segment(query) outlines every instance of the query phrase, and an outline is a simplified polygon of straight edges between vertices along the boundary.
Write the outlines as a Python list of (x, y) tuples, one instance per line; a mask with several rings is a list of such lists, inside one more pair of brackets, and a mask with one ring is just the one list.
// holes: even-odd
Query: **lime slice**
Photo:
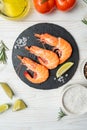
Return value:
[(1, 82), (0, 84), (3, 89), (9, 98), (10, 96), (11, 100), (14, 94), (12, 90), (7, 83), (5, 83)]
[(0, 105), (0, 113), (2, 113), (9, 109), (10, 106), (7, 104), (2, 104), (4, 105)]
[(56, 75), (57, 79), (58, 78), (62, 75), (74, 65), (74, 63), (72, 62), (68, 62), (64, 64), (57, 70)]
[(25, 109), (27, 106), (23, 100), (19, 99), (17, 100), (16, 100), (13, 106), (13, 111), (17, 111)]

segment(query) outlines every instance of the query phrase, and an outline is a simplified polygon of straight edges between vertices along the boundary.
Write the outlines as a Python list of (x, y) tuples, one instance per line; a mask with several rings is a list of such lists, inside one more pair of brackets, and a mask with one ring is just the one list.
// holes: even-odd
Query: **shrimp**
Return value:
[(19, 56), (16, 57), (22, 62), (23, 66), (24, 64), (27, 68), (27, 70), (31, 70), (33, 72), (33, 76), (31, 76), (31, 74), (27, 71), (24, 72), (24, 74), (25, 78), (29, 80), (31, 82), (37, 84), (39, 84), (46, 81), (47, 80), (49, 76), (49, 72), (47, 68), (45, 66), (41, 65), (30, 59), (25, 57)]
[(53, 51), (48, 50), (35, 46), (27, 47), (26, 45), (25, 49), (29, 50), (30, 52), (31, 53), (36, 55), (39, 62), (43, 65), (49, 69), (53, 69), (57, 67), (59, 63), (59, 59), (56, 53), (52, 52)]
[(55, 52), (55, 49), (58, 54), (60, 60), (59, 64), (62, 64), (64, 62), (71, 56), (72, 52), (72, 48), (69, 42), (64, 39), (60, 37), (58, 37), (58, 38), (47, 33), (43, 34), (35, 34), (36, 37), (40, 39), (41, 42), (44, 42), (44, 44), (47, 44), (54, 47), (53, 49)]

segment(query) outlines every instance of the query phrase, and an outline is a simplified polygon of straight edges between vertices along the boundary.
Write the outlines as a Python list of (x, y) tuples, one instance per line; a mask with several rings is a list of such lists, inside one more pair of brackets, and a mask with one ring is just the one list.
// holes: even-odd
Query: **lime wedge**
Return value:
[(12, 90), (8, 84), (6, 83), (0, 82), (0, 84), (3, 89), (7, 95), (8, 97), (12, 99), (12, 98), (14, 94)]
[(9, 105), (7, 104), (2, 104), (4, 105), (0, 105), (0, 113), (2, 113), (9, 109)]
[(13, 106), (13, 110), (12, 108), (13, 111), (17, 111), (25, 109), (27, 106), (23, 100), (19, 99), (17, 100), (16, 100)]
[(74, 63), (72, 62), (68, 62), (64, 64), (57, 70), (56, 75), (57, 79), (58, 78), (62, 75), (74, 65)]

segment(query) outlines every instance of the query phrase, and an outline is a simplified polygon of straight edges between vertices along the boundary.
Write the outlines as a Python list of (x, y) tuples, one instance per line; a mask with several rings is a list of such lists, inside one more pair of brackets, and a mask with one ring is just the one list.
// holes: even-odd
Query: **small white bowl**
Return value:
[(62, 92), (61, 99), (61, 107), (64, 112), (68, 115), (78, 115), (83, 114), (87, 112), (87, 88), (82, 85), (78, 84), (74, 84), (69, 86)]

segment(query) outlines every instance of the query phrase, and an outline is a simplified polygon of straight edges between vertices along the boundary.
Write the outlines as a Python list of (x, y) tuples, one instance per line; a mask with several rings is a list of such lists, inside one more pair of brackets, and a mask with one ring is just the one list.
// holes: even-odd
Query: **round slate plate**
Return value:
[[(33, 87), (39, 89), (52, 89), (57, 88), (63, 85), (69, 81), (71, 79), (75, 72), (77, 68), (79, 59), (79, 54), (77, 45), (74, 39), (70, 33), (62, 27), (60, 26), (48, 23), (41, 23), (30, 27), (22, 32), (18, 37), (15, 42), (13, 47), (12, 58), (14, 68), (17, 74), (20, 78), (23, 81), (28, 85), (31, 87)], [(31, 46), (33, 45), (38, 46), (43, 48), (43, 46), (39, 40), (34, 36), (35, 33), (39, 33), (40, 34), (44, 33), (48, 33), (56, 37), (61, 37), (68, 41), (71, 45), (73, 49), (73, 52), (71, 56), (71, 57), (65, 62), (70, 61), (74, 62), (74, 64), (64, 75), (57, 79), (55, 75), (56, 75), (56, 72), (61, 65), (60, 65), (55, 69), (49, 71), (50, 75), (48, 79), (48, 80), (43, 83), (39, 84), (34, 84), (29, 81), (25, 78), (23, 74), (26, 69), (25, 65), (24, 67), (23, 65), (19, 71), (18, 67), (20, 63), (21, 62), (17, 59), (17, 55), (28, 57), (36, 61), (37, 62), (38, 62), (36, 56), (35, 56), (31, 54), (23, 48), (25, 47), (23, 46)], [(45, 45), (46, 49), (50, 49), (50, 50), (53, 48), (49, 47), (51, 46)]]

